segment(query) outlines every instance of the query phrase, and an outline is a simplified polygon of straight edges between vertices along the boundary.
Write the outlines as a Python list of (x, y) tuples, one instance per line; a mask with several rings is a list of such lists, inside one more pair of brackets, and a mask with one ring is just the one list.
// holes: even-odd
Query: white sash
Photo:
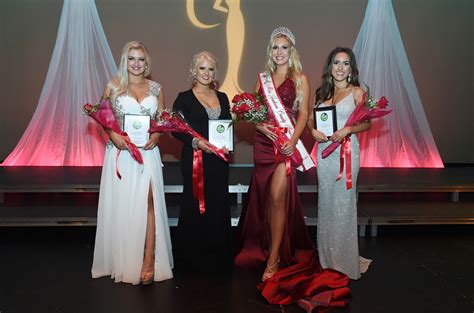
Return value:
[[(276, 90), (276, 88), (272, 78), (269, 73), (260, 73), (259, 76), (260, 84), (265, 97), (268, 109), (272, 111), (276, 121), (279, 127), (284, 127), (288, 129), (288, 132), (285, 134), (288, 139), (290, 139), (294, 132), (294, 127), (290, 117), (288, 115)], [(305, 171), (315, 166), (315, 164), (306, 150), (300, 139), (297, 140), (296, 148), (299, 152), (302, 158), (302, 165), (296, 168), (301, 171)]]

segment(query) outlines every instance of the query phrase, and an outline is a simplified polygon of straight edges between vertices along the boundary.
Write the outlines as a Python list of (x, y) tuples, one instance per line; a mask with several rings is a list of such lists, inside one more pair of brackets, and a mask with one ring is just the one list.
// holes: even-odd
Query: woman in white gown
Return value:
[[(172, 278), (173, 259), (166, 206), (164, 198), (164, 188), (160, 152), (157, 145), (160, 134), (154, 133), (140, 151), (143, 158), (143, 165), (136, 162), (126, 148), (125, 137), (108, 130), (110, 140), (106, 148), (101, 180), (98, 210), (97, 229), (92, 270), (92, 278), (110, 276), (117, 282), (149, 284), (153, 281), (160, 281)], [(133, 41), (125, 44), (117, 74), (107, 86), (103, 95), (110, 98), (115, 116), (123, 130), (123, 115), (128, 114), (148, 115), (152, 118), (156, 117), (157, 110), (164, 108), (163, 92), (159, 84), (146, 78), (151, 72), (149, 56), (145, 46), (141, 42)], [(122, 150), (116, 162), (117, 149)], [(116, 173), (116, 165), (121, 175), (121, 180)]]
[[(351, 49), (338, 47), (329, 54), (323, 69), (322, 82), (316, 93), (315, 107), (335, 106), (338, 130), (329, 138), (322, 132), (314, 129), (314, 117), (311, 113), (307, 125), (314, 139), (319, 143), (317, 152), (318, 198), (317, 246), (322, 267), (334, 269), (344, 273), (351, 279), (360, 279), (360, 273), (365, 271), (370, 261), (362, 258), (360, 264), (359, 258), (357, 228), (357, 196), (355, 188), (360, 164), (359, 144), (355, 134), (370, 129), (370, 121), (359, 124), (355, 126), (344, 127), (347, 120), (354, 110), (355, 106), (361, 101), (364, 91), (359, 87), (358, 72), (354, 54)], [(345, 174), (340, 180), (336, 181), (339, 171), (340, 159), (340, 147), (325, 159), (321, 158), (321, 152), (332, 142), (341, 142), (347, 135), (350, 135), (353, 188), (347, 190)]]

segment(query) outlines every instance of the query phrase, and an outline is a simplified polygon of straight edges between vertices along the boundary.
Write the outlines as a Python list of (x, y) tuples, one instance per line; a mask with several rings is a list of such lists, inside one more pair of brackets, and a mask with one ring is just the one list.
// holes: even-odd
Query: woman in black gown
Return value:
[[(207, 140), (200, 140), (184, 134), (175, 133), (172, 135), (183, 143), (181, 158), (181, 164), (184, 188), (182, 198), (177, 232), (176, 253), (177, 269), (199, 272), (226, 272), (231, 270), (232, 266), (231, 231), (228, 185), (229, 165), (212, 153)], [(195, 55), (191, 64), (190, 70), (194, 81), (193, 87), (189, 90), (179, 93), (173, 105), (173, 110), (181, 112), (185, 119), (191, 127), (208, 140), (208, 119), (231, 119), (229, 103), (226, 94), (217, 91), (215, 82), (217, 66), (216, 58), (210, 53), (205, 51)], [(205, 212), (200, 214), (198, 201), (193, 196), (193, 149), (203, 150), (204, 195), (205, 205)]]

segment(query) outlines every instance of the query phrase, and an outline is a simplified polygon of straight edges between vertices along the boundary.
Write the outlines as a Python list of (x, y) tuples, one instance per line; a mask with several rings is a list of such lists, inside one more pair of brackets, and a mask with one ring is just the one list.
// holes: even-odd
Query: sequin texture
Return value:
[[(352, 134), (351, 138), (353, 189), (346, 190), (345, 174), (340, 180), (336, 181), (339, 171), (340, 147), (325, 159), (321, 159), (321, 153), (331, 142), (318, 144), (318, 164), (317, 168), (318, 178), (318, 211), (317, 234), (317, 243), (321, 267), (334, 269), (344, 273), (352, 279), (360, 279), (357, 222), (357, 198), (356, 187), (360, 161), (359, 144), (356, 135)], [(354, 110), (355, 106), (352, 92), (336, 105), (336, 112), (338, 129), (343, 128), (348, 118)]]

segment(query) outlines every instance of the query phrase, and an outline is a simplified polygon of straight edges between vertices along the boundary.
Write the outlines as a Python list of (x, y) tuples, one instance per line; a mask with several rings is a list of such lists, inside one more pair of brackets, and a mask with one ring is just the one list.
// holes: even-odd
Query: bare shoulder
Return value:
[(302, 72), (298, 74), (297, 78), (300, 79), (301, 82), (303, 87), (305, 88), (309, 88), (309, 80), (307, 76)]
[(363, 89), (357, 86), (356, 85), (353, 89), (353, 96), (356, 103), (359, 103), (362, 99), (365, 92)]
[(302, 73), (299, 73), (297, 77), (303, 81), (304, 81), (308, 82), (308, 78), (305, 73), (301, 72)]
[(254, 92), (258, 92), (260, 88), (260, 81), (258, 78), (257, 80), (254, 87)]

